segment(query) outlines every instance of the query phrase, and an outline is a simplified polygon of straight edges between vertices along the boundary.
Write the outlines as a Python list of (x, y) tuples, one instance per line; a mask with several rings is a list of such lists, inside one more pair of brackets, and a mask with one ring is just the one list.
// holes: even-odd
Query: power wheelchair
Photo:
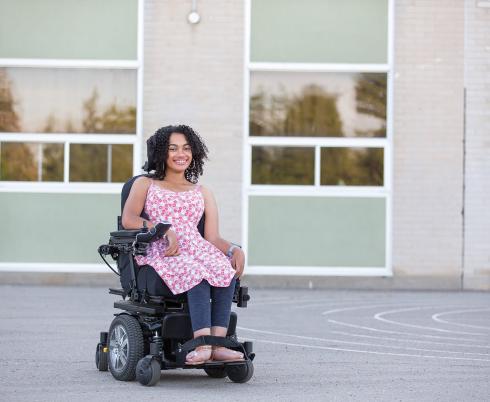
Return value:
[[(194, 339), (188, 308), (186, 294), (173, 295), (160, 277), (150, 265), (138, 266), (134, 259), (134, 255), (144, 255), (150, 243), (161, 238), (171, 225), (167, 222), (160, 222), (151, 229), (125, 230), (119, 215), (117, 231), (111, 232), (108, 244), (101, 245), (98, 249), (100, 256), (113, 272), (119, 276), (122, 288), (116, 289), (110, 288), (108, 293), (123, 297), (114, 303), (114, 307), (123, 311), (116, 313), (108, 331), (100, 333), (100, 339), (96, 348), (95, 361), (98, 371), (110, 371), (114, 378), (123, 381), (130, 381), (135, 379), (145, 386), (155, 385), (160, 380), (161, 370), (180, 368), (187, 369), (203, 369), (208, 376), (215, 378), (223, 378), (227, 376), (232, 382), (243, 383), (251, 379), (254, 369), (252, 362), (255, 356), (252, 342), (239, 342), (236, 334), (237, 314), (232, 311), (226, 338), (210, 336), (204, 336)], [(198, 365), (186, 365), (185, 360), (187, 353), (201, 345), (222, 346), (242, 352), (244, 356), (244, 361), (228, 362), (213, 361)], [(233, 301), (239, 307), (246, 307), (249, 299), (248, 288), (241, 285), (237, 279)], [(131, 188), (137, 175), (124, 184), (121, 196), (121, 214)], [(204, 215), (198, 225), (199, 233), (204, 234)], [(110, 255), (117, 265), (116, 271), (106, 259)], [(148, 219), (144, 211), (141, 216)]]

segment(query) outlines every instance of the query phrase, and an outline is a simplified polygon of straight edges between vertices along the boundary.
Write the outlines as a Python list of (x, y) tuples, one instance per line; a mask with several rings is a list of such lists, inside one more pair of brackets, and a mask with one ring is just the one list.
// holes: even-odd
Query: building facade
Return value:
[[(145, 140), (161, 125), (180, 123), (192, 125), (205, 139), (211, 152), (202, 181), (214, 190), (219, 205), (222, 236), (242, 244), (247, 252), (249, 281), (304, 286), (339, 286), (460, 289), (490, 289), (490, 213), (485, 206), (490, 194), (490, 161), (487, 138), (490, 127), (490, 1), (327, 0), (198, 0), (93, 0), (82, 2), (59, 0), (0, 2), (0, 205), (4, 230), (0, 244), (0, 271), (5, 277), (16, 272), (104, 273), (95, 249), (115, 226), (121, 182), (138, 173), (145, 159)], [(194, 11), (201, 17), (197, 23), (187, 16)]]

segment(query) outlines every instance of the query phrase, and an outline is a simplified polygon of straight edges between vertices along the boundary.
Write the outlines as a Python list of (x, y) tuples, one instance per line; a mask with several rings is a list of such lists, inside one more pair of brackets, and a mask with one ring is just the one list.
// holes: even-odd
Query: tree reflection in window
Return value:
[(365, 186), (383, 186), (383, 149), (379, 148), (346, 148), (338, 147), (336, 148), (321, 148), (321, 185), (342, 185)]
[[(44, 68), (30, 69), (20, 68), (0, 68), (0, 132), (67, 133), (87, 133), (136, 134), (136, 72), (132, 70), (76, 69), (54, 69)], [(17, 114), (16, 124), (1, 124), (9, 115), (13, 112)], [(10, 106), (9, 111), (4, 103)]]
[(254, 146), (252, 149), (252, 184), (310, 185), (314, 185), (314, 148), (310, 147), (291, 147), (269, 146)]
[[(64, 171), (64, 146), (60, 143), (41, 143), (1, 142), (0, 147), (0, 181), (63, 181)], [(124, 181), (132, 175), (132, 145), (111, 145), (73, 144), (70, 159), (70, 181), (87, 181), (102, 182), (106, 181), (119, 182)], [(85, 133), (134, 133), (136, 125), (136, 110), (133, 106), (121, 107), (114, 103), (101, 110), (98, 104), (99, 95), (95, 88), (90, 97), (83, 102), (83, 117), (82, 126)], [(11, 83), (4, 69), (0, 69), (0, 132), (22, 132), (20, 118), (16, 111), (16, 101), (12, 93)], [(63, 122), (58, 120), (54, 114), (49, 114), (39, 132), (52, 133), (63, 131), (68, 132), (75, 132), (73, 124), (69, 119)], [(110, 167), (107, 164), (109, 151), (111, 155)]]
[(351, 136), (368, 137), (382, 137), (386, 135), (386, 73), (288, 73), (254, 72), (251, 77), (250, 120), (250, 136), (290, 136), (335, 137)]

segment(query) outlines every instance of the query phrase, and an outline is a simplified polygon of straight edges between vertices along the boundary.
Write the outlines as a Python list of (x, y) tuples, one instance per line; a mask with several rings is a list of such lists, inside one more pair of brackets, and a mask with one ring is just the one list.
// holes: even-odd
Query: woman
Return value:
[[(216, 202), (210, 190), (198, 184), (198, 177), (202, 175), (204, 161), (207, 157), (207, 148), (198, 134), (190, 127), (183, 125), (161, 127), (148, 142), (155, 144), (154, 152), (150, 153), (148, 165), (154, 172), (135, 180), (124, 208), (122, 220), (123, 226), (128, 229), (142, 228), (145, 223), (150, 228), (159, 221), (166, 220), (172, 223), (172, 227), (167, 233), (165, 239), (152, 243), (146, 256), (137, 256), (136, 260), (139, 265), (147, 264), (153, 267), (174, 294), (187, 292), (190, 316), (195, 337), (210, 335), (225, 337), (227, 332), (236, 277), (240, 277), (243, 273), (245, 257), (243, 251), (238, 247), (220, 237), (218, 223), (218, 212)], [(243, 360), (243, 354), (223, 347), (213, 348), (207, 344), (189, 353), (186, 358), (186, 364), (201, 364), (210, 360), (228, 361)], [(205, 213), (205, 223), (204, 238), (198, 233), (197, 225), (203, 213)], [(145, 220), (139, 216), (144, 209), (150, 220)]]

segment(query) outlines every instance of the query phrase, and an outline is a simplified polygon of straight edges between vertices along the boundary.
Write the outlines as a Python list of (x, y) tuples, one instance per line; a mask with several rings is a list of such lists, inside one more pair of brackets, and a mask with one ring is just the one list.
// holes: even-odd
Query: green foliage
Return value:
[(5, 69), (0, 69), (0, 132), (20, 132), (20, 121), (18, 116), (15, 110), (15, 102), (12, 94), (11, 87), (11, 83), (8, 77), (7, 73)]
[(77, 182), (103, 182), (107, 181), (107, 145), (103, 144), (70, 144), (70, 181)]
[(121, 108), (115, 103), (110, 104), (105, 110), (99, 111), (99, 108), (97, 104), (99, 97), (97, 89), (94, 89), (91, 96), (83, 103), (83, 115), (84, 117), (82, 122), (83, 132), (90, 133), (115, 133), (126, 134), (135, 133), (136, 129), (136, 108), (132, 106)]
[(383, 150), (376, 148), (342, 148), (322, 148), (321, 153), (321, 185), (350, 185), (379, 186), (383, 185)]
[(1, 148), (0, 157), (0, 180), (5, 181), (36, 181), (38, 176), (36, 163), (34, 153), (37, 145), (13, 142), (13, 143), (4, 142), (0, 144)]
[(380, 129), (373, 131), (361, 131), (356, 134), (363, 136), (383, 137), (386, 136), (386, 113), (387, 89), (386, 74), (374, 73), (363, 73), (360, 74), (355, 86), (356, 94), (356, 110), (360, 113), (366, 114), (380, 119), (384, 122)]
[(285, 105), (284, 134), (294, 136), (319, 136), (324, 137), (337, 136), (343, 136), (342, 127), (342, 123), (337, 108), (335, 96), (330, 95), (320, 87), (313, 84), (305, 87), (300, 95), (295, 97)]
[(263, 136), (343, 136), (342, 123), (337, 108), (335, 96), (329, 94), (319, 86), (312, 84), (303, 88), (300, 94), (289, 96), (283, 89), (280, 94), (267, 97), (263, 89), (252, 95), (250, 103), (250, 135)]
[(63, 181), (64, 163), (64, 145), (57, 143), (47, 143), (43, 145), (42, 175), (42, 181)]
[(314, 184), (314, 149), (306, 147), (272, 147), (257, 146), (252, 148), (252, 184), (295, 184), (310, 185)]

